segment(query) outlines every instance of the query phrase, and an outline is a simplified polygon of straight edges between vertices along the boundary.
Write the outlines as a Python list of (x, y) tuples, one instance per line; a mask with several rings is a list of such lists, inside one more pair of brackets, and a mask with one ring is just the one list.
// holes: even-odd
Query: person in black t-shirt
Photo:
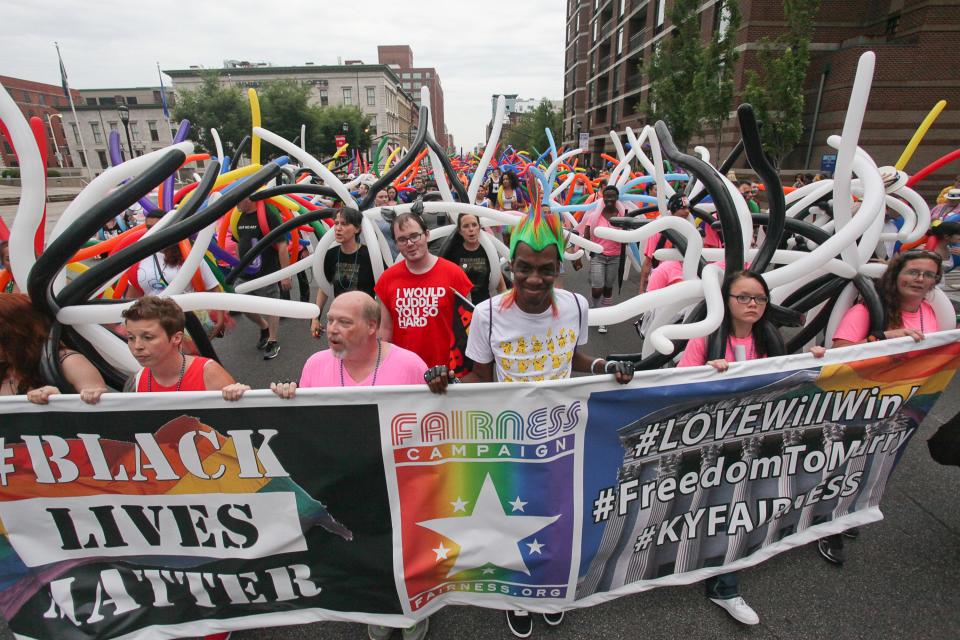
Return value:
[[(240, 215), (237, 222), (237, 238), (239, 255), (243, 257), (266, 235), (259, 222), (257, 212), (257, 204), (247, 197), (237, 205)], [(250, 280), (274, 273), (280, 269), (289, 266), (290, 262), (288, 243), (286, 237), (281, 237), (278, 241), (261, 253), (261, 269), (255, 274), (244, 274), (243, 279)], [(264, 359), (273, 359), (279, 354), (278, 335), (279, 317), (247, 313), (246, 316), (260, 327), (260, 337), (256, 347), (264, 351)], [(278, 283), (270, 284), (250, 292), (252, 295), (280, 299), (280, 288), (289, 291), (291, 284), (290, 278), (284, 278)], [(280, 215), (270, 206), (265, 204), (268, 232), (281, 224)]]
[[(481, 228), (477, 217), (470, 214), (460, 214), (458, 221), (458, 230), (449, 247), (443, 256), (463, 269), (473, 285), (471, 292), (471, 300), (475, 305), (490, 297), (489, 284), (491, 269), (491, 265), (485, 249), (480, 245)], [(501, 274), (497, 288), (497, 293), (505, 291), (505, 284)], [(493, 267), (499, 269), (499, 264)]]
[[(323, 269), (326, 277), (333, 287), (334, 298), (345, 292), (359, 290), (375, 298), (375, 280), (368, 249), (358, 242), (362, 221), (362, 215), (358, 210), (351, 208), (343, 208), (336, 215), (333, 229), (337, 244), (329, 248), (324, 258)], [(324, 324), (319, 317), (311, 320), (311, 336), (318, 338), (323, 332)], [(320, 310), (322, 316), (328, 297), (322, 289), (318, 289), (316, 303)]]

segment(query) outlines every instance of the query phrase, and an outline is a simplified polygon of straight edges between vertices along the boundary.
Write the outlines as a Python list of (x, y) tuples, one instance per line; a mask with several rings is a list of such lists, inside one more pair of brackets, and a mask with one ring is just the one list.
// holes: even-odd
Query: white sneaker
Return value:
[(609, 331), (608, 330), (606, 325), (599, 325), (598, 328), (598, 333), (601, 334), (605, 334)]
[(742, 597), (739, 596), (727, 599), (710, 598), (711, 601), (722, 608), (732, 617), (736, 620), (746, 625), (755, 625), (759, 623), (759, 617), (753, 608), (748, 605)]

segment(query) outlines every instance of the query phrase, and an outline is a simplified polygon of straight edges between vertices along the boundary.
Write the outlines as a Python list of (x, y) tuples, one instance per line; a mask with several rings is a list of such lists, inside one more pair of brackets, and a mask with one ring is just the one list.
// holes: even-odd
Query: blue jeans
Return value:
[(740, 582), (738, 573), (734, 572), (730, 573), (722, 574), (707, 579), (704, 582), (706, 596), (709, 598), (722, 599), (729, 599), (734, 598), (740, 595)]

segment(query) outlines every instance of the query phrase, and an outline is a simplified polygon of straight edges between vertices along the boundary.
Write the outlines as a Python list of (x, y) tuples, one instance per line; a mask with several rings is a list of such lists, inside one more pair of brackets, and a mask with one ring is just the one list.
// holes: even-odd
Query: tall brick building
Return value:
[(401, 78), (403, 89), (412, 94), (418, 108), (420, 107), (420, 88), (425, 85), (429, 88), (431, 100), (430, 108), (439, 145), (451, 151), (452, 142), (446, 128), (444, 114), (444, 96), (440, 78), (435, 68), (431, 67), (414, 67), (412, 49), (407, 45), (381, 45), (377, 47), (379, 64), (391, 66)]
[[(60, 85), (54, 85), (0, 75), (0, 82), (11, 96), (26, 118), (37, 116), (43, 120), (47, 142), (47, 167), (53, 169), (79, 166), (80, 161), (75, 161), (69, 150), (62, 118), (67, 117), (72, 125), (69, 103)], [(0, 134), (0, 165), (8, 167), (18, 167), (19, 163), (10, 142)], [(79, 91), (71, 90), (75, 104), (79, 105), (82, 101)]]
[[(960, 146), (960, 67), (954, 63), (960, 38), (960, 3), (956, 0), (821, 0), (810, 47), (811, 59), (805, 90), (804, 134), (796, 149), (783, 160), (782, 168), (818, 171), (822, 154), (833, 152), (826, 145), (827, 136), (840, 132), (859, 55), (872, 50), (878, 55), (874, 80), (860, 142), (879, 164), (893, 164), (925, 115), (938, 100), (947, 99), (948, 105), (906, 169), (914, 172), (936, 158)], [(648, 100), (649, 77), (646, 72), (654, 45), (674, 31), (668, 17), (674, 0), (567, 0), (564, 108), (564, 140), (571, 145), (580, 131), (590, 133), (591, 159), (599, 164), (599, 153), (614, 149), (607, 133), (612, 129), (641, 128), (646, 120), (635, 109)], [(735, 69), (736, 105), (746, 82), (746, 70), (758, 70), (757, 54), (761, 37), (775, 37), (786, 28), (781, 0), (742, 0), (739, 5), (743, 21), (736, 37), (740, 56)], [(704, 0), (699, 7), (702, 39), (706, 40), (722, 23), (714, 0)], [(732, 117), (724, 127), (720, 154), (725, 155), (740, 136)], [(929, 190), (960, 172), (958, 167), (948, 167), (928, 180)], [(715, 140), (705, 138), (708, 148), (716, 149)], [(819, 115), (814, 129), (814, 114), (819, 101)]]

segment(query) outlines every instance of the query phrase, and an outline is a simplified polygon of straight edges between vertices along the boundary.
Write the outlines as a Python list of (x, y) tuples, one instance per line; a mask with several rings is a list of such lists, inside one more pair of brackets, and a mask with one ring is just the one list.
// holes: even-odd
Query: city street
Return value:
[[(822, 638), (832, 640), (894, 638), (953, 638), (960, 627), (960, 593), (955, 584), (960, 562), (960, 510), (957, 503), (960, 469), (937, 466), (929, 457), (925, 442), (941, 422), (960, 410), (960, 386), (955, 382), (942, 397), (906, 451), (882, 505), (885, 520), (864, 528), (859, 540), (847, 542), (848, 561), (842, 569), (824, 562), (813, 545), (787, 552), (742, 574), (743, 595), (759, 614), (762, 622), (756, 627), (743, 627), (706, 599), (700, 585), (659, 589), (618, 599), (594, 608), (570, 612), (562, 626), (550, 629), (541, 621), (535, 628), (535, 636), (554, 638), (639, 638), (681, 640), (737, 637), (760, 639)], [(216, 344), (224, 365), (241, 380), (255, 387), (267, 386), (271, 380), (296, 378), (307, 357), (325, 344), (309, 337), (307, 321), (284, 320), (281, 324), (281, 353), (277, 359), (265, 362), (253, 346), (257, 337), (252, 323), (238, 316), (236, 331)], [(451, 605), (431, 618), (430, 639), (510, 638), (503, 612)], [(367, 630), (356, 624), (326, 622), (308, 625), (236, 632), (234, 640), (365, 639)], [(605, 337), (592, 330), (587, 352), (601, 354), (634, 350), (639, 342), (631, 324), (612, 327)], [(567, 276), (565, 285), (579, 291), (586, 290), (585, 270)], [(636, 274), (624, 284), (624, 293), (631, 294), (637, 287)]]

